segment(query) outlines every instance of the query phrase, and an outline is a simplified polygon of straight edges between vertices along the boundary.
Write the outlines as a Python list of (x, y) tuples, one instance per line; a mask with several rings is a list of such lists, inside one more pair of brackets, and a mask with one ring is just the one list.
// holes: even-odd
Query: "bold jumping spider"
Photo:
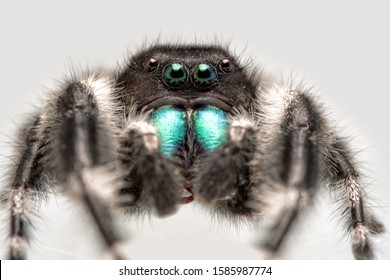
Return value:
[(348, 229), (352, 236), (352, 250), (356, 259), (371, 259), (375, 257), (369, 238), (370, 233), (381, 233), (384, 227), (374, 217), (366, 205), (362, 179), (344, 139), (334, 133), (323, 111), (303, 87), (288, 87), (262, 77), (256, 69), (241, 64), (235, 56), (223, 47), (211, 45), (153, 45), (133, 56), (123, 70), (116, 72), (94, 72), (74, 75), (52, 94), (45, 106), (22, 127), (16, 149), (17, 160), (10, 170), (10, 177), (2, 198), (9, 203), (10, 224), (9, 259), (24, 259), (27, 236), (30, 226), (29, 213), (36, 208), (35, 198), (59, 186), (79, 200), (87, 209), (113, 258), (127, 258), (119, 248), (120, 237), (112, 219), (113, 210), (119, 210), (132, 216), (151, 210), (162, 216), (173, 214), (179, 205), (195, 200), (211, 208), (214, 214), (222, 214), (234, 219), (241, 217), (255, 223), (264, 217), (271, 222), (261, 246), (272, 257), (277, 253), (301, 211), (309, 205), (320, 185), (325, 184), (337, 192), (342, 205), (341, 214), (346, 217)]

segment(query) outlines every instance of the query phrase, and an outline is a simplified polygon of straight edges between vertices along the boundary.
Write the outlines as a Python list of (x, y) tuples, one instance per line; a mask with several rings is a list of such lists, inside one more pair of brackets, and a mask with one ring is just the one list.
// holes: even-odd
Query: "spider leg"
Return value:
[(362, 185), (362, 180), (360, 175), (350, 153), (342, 139), (336, 138), (334, 142), (330, 145), (326, 158), (328, 175), (331, 181), (331, 185), (335, 190), (340, 199), (344, 210), (342, 215), (347, 216), (348, 229), (352, 234), (352, 250), (356, 259), (374, 259), (375, 257), (369, 237), (369, 233), (380, 233), (384, 231), (383, 225), (371, 214), (366, 206), (365, 195)]
[(259, 174), (258, 185), (251, 194), (252, 199), (247, 205), (269, 217), (271, 222), (267, 233), (261, 244), (262, 249), (266, 252), (267, 257), (272, 258), (279, 252), (286, 238), (289, 234), (302, 209), (309, 204), (318, 186), (320, 161), (319, 152), (319, 134), (322, 129), (321, 119), (308, 96), (295, 92), (285, 92), (277, 87), (276, 91), (263, 92), (260, 100), (259, 111), (265, 115), (260, 121), (261, 125), (260, 137), (262, 141), (262, 154)]
[(123, 259), (124, 255), (120, 251), (120, 237), (114, 226), (112, 216), (110, 212), (110, 201), (117, 190), (114, 173), (116, 148), (113, 138), (115, 134), (113, 117), (115, 105), (111, 99), (113, 87), (109, 79), (103, 76), (97, 77), (92, 75), (83, 79), (70, 81), (55, 99), (52, 105), (53, 110), (47, 115), (53, 119), (49, 120), (47, 125), (50, 135), (51, 146), (47, 157), (52, 166), (48, 168), (53, 171), (54, 175), (70, 194), (76, 197), (85, 208), (96, 226), (108, 252), (114, 259)]
[[(283, 192), (283, 202), (276, 211), (276, 222), (271, 228), (267, 238), (263, 245), (272, 256), (279, 250), (283, 242), (287, 236), (299, 214), (300, 210), (308, 204), (308, 200), (313, 197), (314, 191), (312, 188), (317, 184), (315, 176), (317, 173), (317, 163), (311, 159), (314, 157), (313, 149), (314, 144), (309, 139), (310, 132), (304, 127), (295, 127), (289, 136), (290, 145), (286, 154), (288, 162), (285, 166), (284, 180), (274, 185), (275, 191)], [(275, 199), (271, 197), (270, 199)]]
[[(10, 202), (11, 221), (9, 259), (25, 259), (25, 252), (26, 242), (29, 238), (29, 232), (32, 224), (29, 215), (37, 206), (33, 204), (35, 198), (39, 198), (45, 195), (54, 185), (59, 184), (65, 186), (65, 191), (77, 197), (91, 215), (109, 251), (114, 258), (123, 258), (118, 245), (120, 238), (114, 228), (106, 197), (99, 193), (115, 193), (115, 175), (108, 173), (113, 173), (116, 149), (114, 143), (108, 139), (116, 134), (113, 129), (115, 116), (113, 112), (108, 113), (108, 108), (114, 108), (109, 99), (112, 89), (108, 78), (97, 78), (91, 76), (80, 82), (69, 81), (64, 88), (56, 93), (51, 102), (46, 105), (42, 113), (27, 125), (21, 133), (23, 139), (18, 148), (19, 156), (18, 162), (13, 168), (10, 183), (10, 188), (2, 195), (3, 199)], [(112, 191), (102, 191), (95, 188), (106, 183), (105, 188)], [(94, 174), (97, 180), (90, 181)], [(108, 181), (107, 177), (113, 179)]]
[(40, 198), (46, 193), (45, 184), (41, 184), (42, 180), (42, 169), (38, 163), (40, 159), (40, 135), (41, 133), (39, 117), (35, 117), (32, 122), (30, 121), (21, 132), (21, 135), (24, 135), (22, 143), (20, 143), (20, 152), (19, 161), (11, 173), (13, 177), (10, 183), (11, 187), (7, 190), (2, 195), (5, 200), (10, 202), (10, 237), (8, 259), (25, 259), (26, 255), (26, 244), (29, 239), (29, 234), (31, 225), (31, 221), (29, 216), (34, 208), (32, 201), (33, 197)]
[(159, 147), (160, 146), (155, 127), (144, 120), (130, 118), (125, 130), (121, 138), (119, 152), (119, 159), (127, 174), (126, 179), (127, 183), (122, 190), (123, 195), (128, 194), (132, 194), (136, 199), (138, 203), (131, 203), (138, 206), (147, 205), (146, 207), (154, 208), (159, 216), (165, 216), (175, 212), (178, 204), (180, 203), (179, 189), (183, 184), (180, 170), (161, 153)]
[(256, 125), (254, 121), (247, 117), (242, 115), (231, 117), (228, 135), (227, 142), (214, 150), (213, 152), (203, 155), (196, 165), (194, 183), (193, 189), (196, 197), (201, 201), (206, 203), (225, 206), (230, 211), (236, 214), (250, 214), (251, 210), (244, 205), (247, 200), (250, 187), (252, 183), (251, 178), (251, 162), (254, 156), (257, 142), (255, 137)]
[[(373, 259), (374, 255), (368, 238), (369, 232), (381, 232), (384, 228), (368, 211), (365, 207), (364, 195), (360, 175), (344, 142), (337, 138), (329, 127), (320, 109), (305, 92), (289, 91), (276, 87), (276, 91), (272, 90), (264, 91), (259, 99), (259, 109), (264, 112), (264, 117), (260, 121), (262, 129), (260, 133), (263, 140), (262, 146), (263, 156), (259, 185), (251, 195), (252, 199), (247, 205), (261, 212), (260, 205), (267, 210), (275, 222), (269, 226), (269, 230), (261, 245), (271, 259), (278, 253), (300, 214), (312, 201), (321, 181), (330, 182), (336, 191), (340, 193), (341, 200), (345, 209), (344, 214), (349, 213), (348, 222), (353, 238), (353, 252), (356, 259)], [(270, 118), (272, 112), (274, 119)]]

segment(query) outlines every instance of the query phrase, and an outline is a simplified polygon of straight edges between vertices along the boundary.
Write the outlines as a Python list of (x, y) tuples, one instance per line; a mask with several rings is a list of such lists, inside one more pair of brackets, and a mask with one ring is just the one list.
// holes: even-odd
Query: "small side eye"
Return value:
[(149, 58), (151, 59), (146, 60), (143, 65), (145, 70), (148, 72), (153, 72), (158, 68), (159, 64), (158, 60), (154, 58)]
[(233, 65), (231, 61), (229, 59), (225, 58), (220, 61), (219, 66), (220, 70), (225, 73), (229, 73), (233, 71)]
[(163, 77), (162, 75), (163, 80), (168, 86), (177, 88), (182, 86), (186, 83), (188, 74), (186, 68), (181, 64), (177, 63), (173, 63), (164, 67), (163, 73)]
[(213, 85), (216, 80), (217, 76), (216, 71), (214, 67), (210, 65), (202, 63), (197, 66), (194, 70), (193, 75), (193, 80), (196, 86), (204, 88), (211, 87), (209, 86)]

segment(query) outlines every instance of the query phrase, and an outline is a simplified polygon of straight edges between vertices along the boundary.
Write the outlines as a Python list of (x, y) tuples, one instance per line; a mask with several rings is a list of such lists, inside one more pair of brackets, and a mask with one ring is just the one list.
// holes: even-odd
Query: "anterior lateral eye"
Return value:
[(228, 118), (226, 112), (216, 107), (212, 106), (208, 106), (203, 108), (197, 109), (193, 114), (193, 119), (195, 135), (197, 140), (204, 149), (208, 151), (212, 151), (219, 146), (227, 141), (228, 122)]
[(214, 84), (215, 80), (216, 82), (217, 75), (216, 71), (214, 67), (210, 65), (202, 63), (197, 66), (196, 67), (193, 72), (193, 76), (192, 76), (194, 84), (199, 87), (203, 87), (204, 88), (209, 87)]
[(159, 61), (158, 60), (154, 58), (149, 58), (151, 59), (146, 60), (143, 65), (145, 70), (148, 72), (153, 72), (157, 69), (159, 65)]
[(229, 73), (233, 71), (233, 65), (231, 61), (229, 59), (226, 58), (222, 59), (219, 63), (219, 67), (221, 71), (225, 73)]
[(160, 141), (160, 149), (163, 154), (168, 157), (172, 156), (175, 151), (184, 140), (187, 130), (187, 114), (182, 110), (169, 105), (157, 108), (154, 112), (151, 113), (151, 118), (152, 124), (156, 127), (158, 136)]
[(164, 68), (162, 76), (164, 81), (168, 86), (173, 87), (179, 87), (183, 86), (186, 82), (188, 76), (186, 68), (181, 64), (177, 63), (173, 63), (168, 65)]

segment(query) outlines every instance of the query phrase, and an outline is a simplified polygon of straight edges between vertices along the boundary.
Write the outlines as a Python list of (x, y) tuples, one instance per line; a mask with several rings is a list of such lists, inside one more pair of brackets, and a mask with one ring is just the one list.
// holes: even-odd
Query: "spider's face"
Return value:
[(247, 104), (252, 96), (253, 88), (243, 68), (236, 59), (232, 57), (228, 51), (219, 47), (211, 46), (161, 46), (157, 45), (138, 54), (131, 60), (128, 70), (122, 78), (125, 82), (125, 86), (128, 90), (128, 97), (137, 102), (141, 108), (152, 109), (166, 105), (173, 105), (193, 109), (207, 105), (212, 105), (228, 113), (234, 107)]
[(139, 110), (152, 110), (151, 119), (158, 131), (161, 143), (161, 150), (166, 156), (170, 156), (177, 151), (179, 146), (185, 144), (190, 137), (189, 133), (193, 130), (195, 142), (201, 146), (203, 150), (211, 151), (227, 140), (228, 115), (234, 107), (247, 106), (252, 99), (254, 88), (244, 69), (235, 58), (231, 56), (227, 50), (214, 46), (155, 46), (135, 56), (130, 62), (128, 69), (121, 78), (124, 83), (127, 95), (127, 107), (135, 103)]

